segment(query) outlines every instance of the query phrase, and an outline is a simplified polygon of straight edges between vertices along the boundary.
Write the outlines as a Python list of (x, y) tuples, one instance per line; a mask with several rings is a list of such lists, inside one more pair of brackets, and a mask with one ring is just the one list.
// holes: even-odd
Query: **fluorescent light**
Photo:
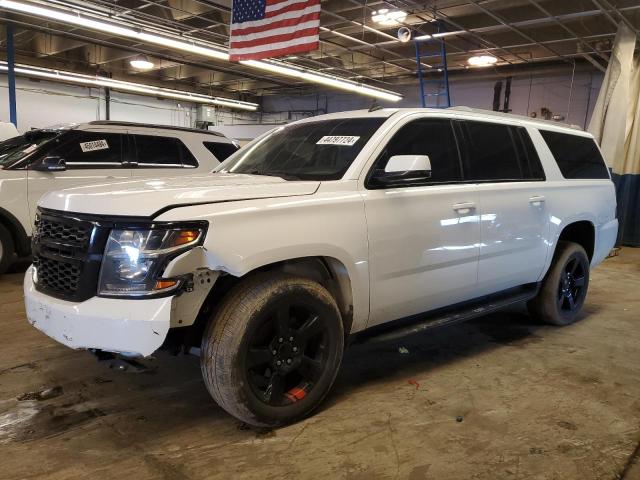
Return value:
[(402, 96), (394, 92), (366, 85), (341, 78), (322, 74), (311, 70), (296, 67), (279, 62), (267, 61), (246, 60), (239, 63), (264, 70), (281, 75), (293, 77), (304, 80), (360, 94), (395, 102), (401, 100)]
[(489, 66), (493, 65), (497, 62), (497, 58), (493, 56), (489, 55), (481, 55), (477, 56), (469, 57), (468, 61), (469, 65), (478, 67)]
[[(231, 99), (209, 96), (197, 93), (171, 89), (136, 83), (111, 79), (103, 77), (86, 75), (26, 65), (17, 64), (15, 68), (16, 74), (50, 80), (96, 87), (105, 87), (126, 92), (168, 98), (212, 105), (216, 105), (250, 111), (254, 111), (258, 109), (258, 104)], [(0, 73), (8, 70), (7, 62), (0, 61)]]
[(85, 13), (71, 10), (71, 13), (10, 0), (0, 0), (0, 8), (38, 16), (49, 19), (115, 35), (134, 39), (144, 43), (149, 43), (173, 49), (180, 50), (221, 60), (229, 60), (228, 52), (207, 46), (207, 47), (196, 45), (195, 41), (186, 41), (173, 39), (168, 36), (152, 33), (124, 23), (116, 23), (112, 20), (106, 21), (90, 17)]
[(130, 65), (134, 68), (140, 70), (150, 70), (155, 66), (153, 62), (150, 61), (146, 55), (139, 55), (134, 58), (130, 60)]
[[(210, 43), (162, 33), (143, 26), (135, 26), (121, 21), (117, 21), (105, 15), (101, 15), (97, 12), (90, 13), (67, 8), (67, 11), (48, 8), (34, 4), (28, 4), (13, 0), (0, 0), (0, 8), (12, 11), (36, 16), (118, 36), (133, 39), (141, 43), (154, 44), (166, 48), (224, 61), (229, 61), (228, 51), (223, 47)], [(400, 94), (390, 91), (354, 82), (338, 77), (325, 75), (310, 69), (302, 70), (291, 64), (281, 62), (248, 61), (240, 63), (248, 66), (299, 79), (305, 81), (316, 83), (382, 99), (393, 101), (397, 101), (403, 98)]]
[(407, 14), (406, 12), (399, 10), (391, 10), (384, 8), (385, 9), (380, 9), (372, 13), (372, 19), (374, 22), (384, 26), (396, 26), (405, 21)]

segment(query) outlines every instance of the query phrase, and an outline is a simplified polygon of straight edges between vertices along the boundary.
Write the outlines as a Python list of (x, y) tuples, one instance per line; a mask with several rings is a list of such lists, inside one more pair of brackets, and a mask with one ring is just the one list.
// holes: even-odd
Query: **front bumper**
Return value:
[(27, 318), (30, 324), (58, 342), (75, 349), (98, 349), (110, 352), (139, 356), (148, 356), (162, 345), (170, 327), (173, 297), (128, 300), (94, 297), (79, 303), (60, 300), (39, 292), (35, 288), (32, 277), (32, 267), (28, 268), (24, 281), (24, 292)]

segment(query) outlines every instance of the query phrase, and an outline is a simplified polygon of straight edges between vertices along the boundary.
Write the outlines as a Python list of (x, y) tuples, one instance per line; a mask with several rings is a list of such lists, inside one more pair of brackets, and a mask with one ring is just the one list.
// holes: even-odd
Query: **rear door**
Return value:
[(478, 277), (478, 295), (486, 294), (537, 281), (545, 265), (548, 246), (549, 221), (545, 195), (545, 178), (541, 164), (527, 131), (522, 127), (504, 124), (469, 120), (460, 123), (464, 135), (465, 180), (477, 183), (480, 218), (480, 243)]
[(130, 130), (130, 142), (133, 154), (133, 177), (166, 177), (177, 176), (192, 173), (198, 168), (199, 163), (180, 138), (152, 132)]
[(42, 195), (48, 191), (113, 181), (124, 180), (131, 178), (131, 169), (123, 163), (124, 150), (126, 146), (126, 131), (92, 129), (91, 131), (77, 130), (72, 130), (62, 135), (44, 152), (42, 156), (58, 156), (64, 159), (66, 163), (66, 170), (58, 172), (42, 172), (28, 168), (27, 175), (27, 186), (30, 217), (30, 223), (33, 224), (37, 204)]

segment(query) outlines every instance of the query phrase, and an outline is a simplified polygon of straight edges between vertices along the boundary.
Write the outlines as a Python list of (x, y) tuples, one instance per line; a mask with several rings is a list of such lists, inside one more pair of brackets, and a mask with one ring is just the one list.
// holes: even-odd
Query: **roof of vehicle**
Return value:
[(446, 113), (463, 114), (487, 120), (511, 120), (528, 124), (537, 128), (552, 128), (555, 130), (561, 130), (571, 134), (587, 135), (582, 128), (576, 125), (571, 125), (554, 121), (534, 118), (522, 115), (479, 109), (463, 106), (458, 106), (445, 109), (427, 108), (383, 108), (371, 110), (358, 110), (332, 113), (316, 117), (312, 117), (302, 120), (301, 122), (350, 118), (377, 117), (387, 118), (397, 113), (402, 113), (406, 114), (415, 113), (422, 113), (426, 112), (440, 114)]
[(120, 121), (104, 120), (90, 121), (86, 124), (93, 126), (114, 126), (137, 127), (155, 129), (171, 130), (180, 131), (203, 134), (207, 134), (223, 138), (227, 138), (224, 134), (215, 131), (184, 127), (164, 125)]

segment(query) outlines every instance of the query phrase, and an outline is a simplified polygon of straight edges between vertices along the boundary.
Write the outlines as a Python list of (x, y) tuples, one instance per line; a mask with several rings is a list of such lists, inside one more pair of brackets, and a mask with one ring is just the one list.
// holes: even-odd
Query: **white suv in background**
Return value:
[(337, 374), (346, 340), (375, 336), (389, 338), (482, 315), (516, 302), (527, 302), (532, 313), (542, 321), (562, 326), (574, 322), (586, 298), (590, 268), (601, 262), (614, 245), (618, 227), (614, 186), (596, 143), (589, 134), (560, 124), (461, 108), (444, 110), (414, 109), (385, 109), (332, 114), (292, 123), (263, 135), (230, 157), (210, 175), (110, 186), (91, 186), (50, 193), (41, 199), (34, 237), (34, 263), (26, 273), (24, 284), (27, 318), (34, 327), (71, 348), (118, 353), (125, 357), (148, 356), (162, 346), (176, 351), (199, 352), (206, 387), (219, 405), (237, 418), (254, 425), (280, 425), (308, 415), (327, 394)]
[(219, 133), (193, 129), (111, 121), (96, 121), (67, 127), (33, 130), (23, 135), (0, 142), (0, 274), (6, 270), (15, 254), (26, 257), (30, 250), (29, 241), (38, 200), (47, 191), (108, 181), (129, 180), (136, 177), (162, 177), (211, 172), (217, 165), (238, 149), (237, 144)]

